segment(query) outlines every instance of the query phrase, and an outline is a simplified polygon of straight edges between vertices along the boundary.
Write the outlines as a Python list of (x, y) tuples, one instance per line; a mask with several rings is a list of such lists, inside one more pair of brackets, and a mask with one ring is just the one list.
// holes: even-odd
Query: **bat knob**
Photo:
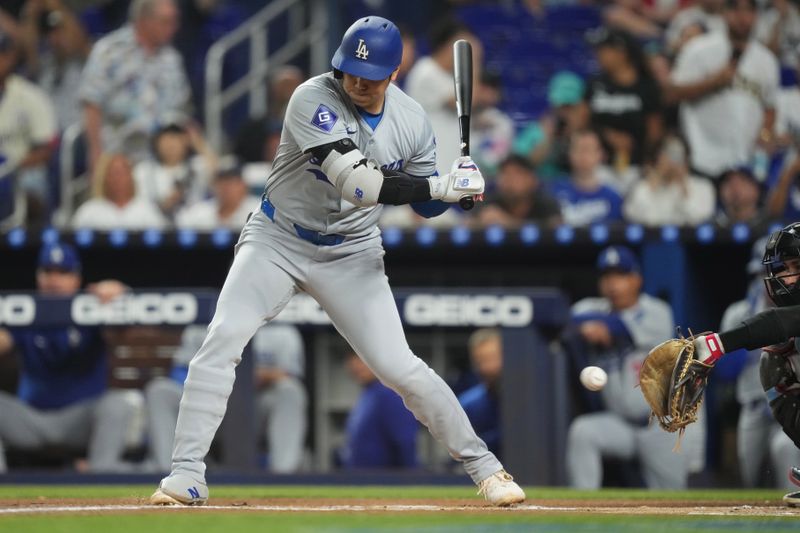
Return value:
[(464, 210), (467, 211), (471, 210), (474, 206), (475, 205), (475, 201), (473, 197), (472, 196), (468, 196), (460, 199), (459, 202), (460, 207)]

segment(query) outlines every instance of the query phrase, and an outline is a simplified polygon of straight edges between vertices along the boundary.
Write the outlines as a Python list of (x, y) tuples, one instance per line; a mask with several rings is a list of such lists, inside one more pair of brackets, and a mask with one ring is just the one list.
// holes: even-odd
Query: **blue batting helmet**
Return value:
[(331, 63), (333, 68), (348, 74), (369, 80), (383, 80), (389, 78), (392, 72), (399, 66), (402, 55), (402, 42), (400, 33), (395, 24), (384, 18), (376, 16), (370, 16), (358, 20), (350, 26), (344, 35), (341, 43), (334, 55)]

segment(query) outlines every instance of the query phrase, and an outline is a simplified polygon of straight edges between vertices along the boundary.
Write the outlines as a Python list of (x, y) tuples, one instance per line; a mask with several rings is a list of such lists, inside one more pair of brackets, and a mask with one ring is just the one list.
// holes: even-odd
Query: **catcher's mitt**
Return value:
[(653, 348), (644, 361), (640, 371), (640, 387), (645, 398), (662, 428), (669, 432), (684, 431), (686, 426), (697, 420), (697, 413), (701, 405), (709, 374), (713, 366), (695, 359), (694, 336), (687, 338), (679, 338), (666, 341)]

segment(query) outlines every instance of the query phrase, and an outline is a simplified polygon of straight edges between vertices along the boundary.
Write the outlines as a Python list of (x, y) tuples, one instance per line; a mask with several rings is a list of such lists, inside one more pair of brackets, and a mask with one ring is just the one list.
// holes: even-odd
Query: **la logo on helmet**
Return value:
[(356, 58), (363, 60), (367, 60), (369, 52), (363, 39), (359, 39), (359, 42), (355, 54)]

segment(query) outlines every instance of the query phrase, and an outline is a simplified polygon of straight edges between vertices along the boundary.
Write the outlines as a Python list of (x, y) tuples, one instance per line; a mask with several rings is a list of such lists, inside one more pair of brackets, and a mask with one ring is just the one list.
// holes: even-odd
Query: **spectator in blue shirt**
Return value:
[(502, 338), (498, 329), (479, 329), (470, 336), (468, 343), (473, 369), (480, 379), (480, 383), (467, 390), (459, 396), (459, 400), (476, 432), (487, 445), (490, 451), (500, 458), (501, 447), (499, 395), (503, 364)]
[[(7, 354), (16, 348), (21, 369), (17, 397), (0, 391), (0, 472), (7, 470), (4, 445), (22, 450), (35, 450), (53, 446), (72, 448), (88, 448), (88, 469), (92, 471), (125, 470), (122, 457), (126, 444), (127, 430), (138, 406), (127, 391), (112, 391), (107, 388), (108, 365), (106, 348), (99, 326), (40, 327), (34, 326), (0, 330), (0, 355)], [(40, 253), (36, 276), (38, 293), (43, 296), (68, 297), (78, 293), (82, 282), (80, 261), (74, 248), (65, 244), (51, 244), (43, 247)], [(113, 299), (128, 289), (118, 281), (109, 280), (88, 286), (88, 290), (104, 301)]]
[(416, 443), (418, 424), (411, 412), (405, 407), (399, 395), (379, 382), (375, 375), (357, 355), (349, 354), (347, 360), (347, 368), (352, 376), (362, 387), (362, 392), (346, 421), (346, 442), (342, 454), (343, 465), (347, 468), (414, 468), (418, 466)]
[(604, 156), (601, 142), (597, 133), (589, 129), (585, 129), (572, 134), (570, 141), (569, 155), (571, 170), (569, 179), (552, 183), (552, 192), (560, 203), (563, 218), (566, 224), (573, 226), (584, 226), (595, 223), (622, 221), (622, 197), (609, 186), (603, 184), (599, 172)]

